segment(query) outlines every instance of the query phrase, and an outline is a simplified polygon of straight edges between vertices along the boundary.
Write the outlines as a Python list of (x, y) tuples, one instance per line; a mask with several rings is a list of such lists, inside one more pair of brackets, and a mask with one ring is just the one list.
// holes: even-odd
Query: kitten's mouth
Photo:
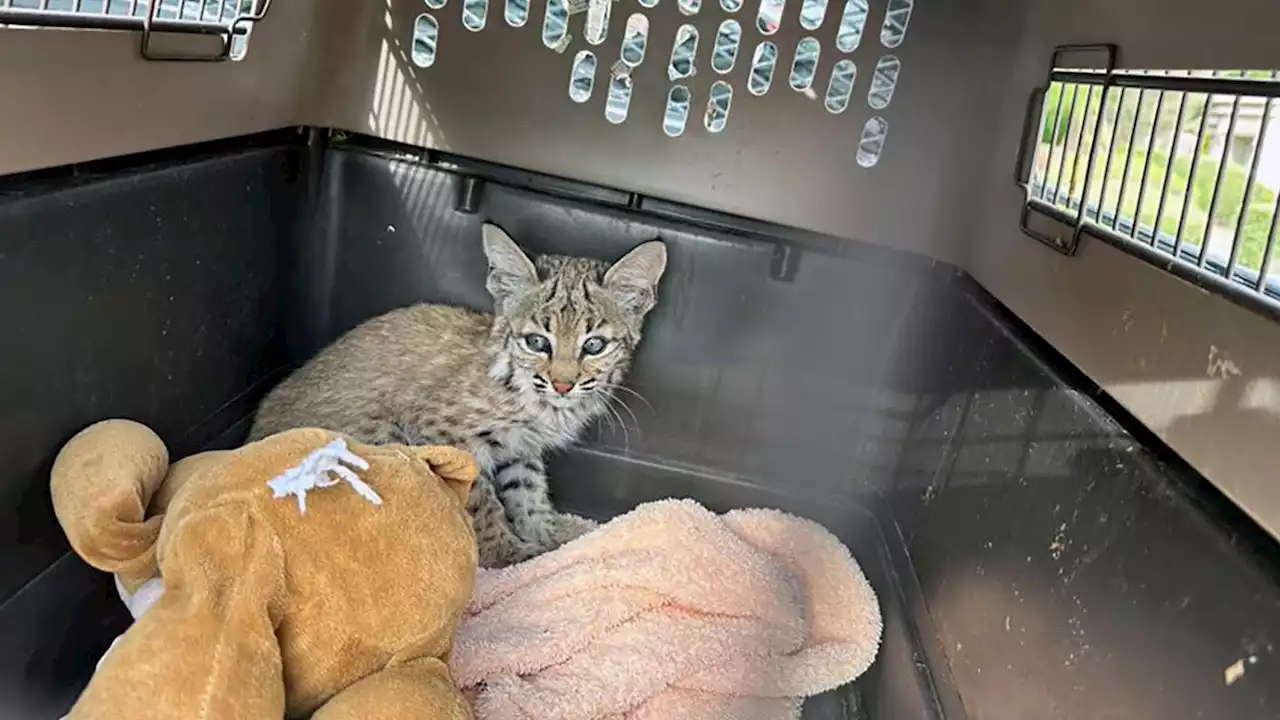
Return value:
[(540, 400), (546, 405), (552, 408), (559, 409), (566, 409), (579, 404), (584, 399), (584, 394), (576, 391), (565, 394), (561, 394), (553, 390), (549, 389), (539, 391)]
[(592, 392), (598, 383), (594, 378), (575, 383), (556, 382), (534, 375), (533, 384), (535, 389), (545, 402), (555, 407), (566, 407), (580, 401)]
[(551, 382), (542, 377), (535, 375), (532, 381), (533, 387), (539, 394), (549, 401), (562, 400), (566, 400), (577, 394), (575, 392), (580, 386), (573, 383)]

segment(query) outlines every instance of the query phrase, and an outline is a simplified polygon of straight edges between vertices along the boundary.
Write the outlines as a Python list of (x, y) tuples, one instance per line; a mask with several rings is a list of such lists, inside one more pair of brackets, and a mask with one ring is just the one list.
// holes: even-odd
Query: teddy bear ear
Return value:
[(416, 455), (430, 466), (433, 471), (455, 492), (463, 504), (467, 503), (471, 487), (479, 473), (479, 467), (473, 456), (465, 451), (449, 446), (426, 446), (415, 448)]

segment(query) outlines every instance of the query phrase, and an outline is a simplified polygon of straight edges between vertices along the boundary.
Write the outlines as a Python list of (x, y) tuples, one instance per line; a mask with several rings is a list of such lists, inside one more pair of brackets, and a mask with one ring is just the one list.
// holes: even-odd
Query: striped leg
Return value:
[(552, 505), (544, 466), (541, 460), (526, 459), (505, 464), (497, 468), (494, 475), (498, 496), (517, 535), (538, 548), (541, 553), (552, 550), (594, 528), (595, 522), (574, 515), (557, 512)]
[(478, 548), (480, 566), (488, 568), (503, 567), (517, 563), (539, 554), (539, 547), (520, 538), (514, 531), (501, 502), (495, 492), (492, 480), (482, 475), (476, 482), (469, 497), (468, 510), (472, 517)]

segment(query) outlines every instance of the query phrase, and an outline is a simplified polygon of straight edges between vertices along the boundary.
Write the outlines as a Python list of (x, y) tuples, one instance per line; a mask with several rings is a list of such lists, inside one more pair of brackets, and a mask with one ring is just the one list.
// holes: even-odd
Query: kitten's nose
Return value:
[(558, 393), (562, 395), (566, 394), (572, 390), (574, 386), (574, 383), (556, 382), (552, 382), (553, 389)]

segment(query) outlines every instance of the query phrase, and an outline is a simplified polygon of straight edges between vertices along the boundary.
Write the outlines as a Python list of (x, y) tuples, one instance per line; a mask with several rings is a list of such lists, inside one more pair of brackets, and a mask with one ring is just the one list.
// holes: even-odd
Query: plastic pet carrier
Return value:
[(0, 717), (53, 720), (66, 712), (129, 617), (110, 579), (72, 553), (50, 505), (49, 473), (56, 451), (78, 430), (105, 417), (131, 417), (156, 428), (175, 456), (241, 442), (256, 402), (290, 370), (367, 317), (423, 300), (487, 309), (480, 225), (492, 220), (530, 250), (614, 259), (641, 241), (662, 237), (671, 257), (628, 384), (645, 400), (550, 461), (554, 495), (566, 508), (605, 519), (655, 498), (692, 497), (710, 508), (773, 507), (818, 521), (850, 547), (878, 595), (885, 626), (877, 661), (857, 682), (807, 702), (804, 718), (1280, 718), (1280, 325), (1280, 145), (1278, 4), (1245, 0), (1206, 5), (1185, 0), (538, 0), (0, 0), (0, 305), (7, 311), (0, 352)]

